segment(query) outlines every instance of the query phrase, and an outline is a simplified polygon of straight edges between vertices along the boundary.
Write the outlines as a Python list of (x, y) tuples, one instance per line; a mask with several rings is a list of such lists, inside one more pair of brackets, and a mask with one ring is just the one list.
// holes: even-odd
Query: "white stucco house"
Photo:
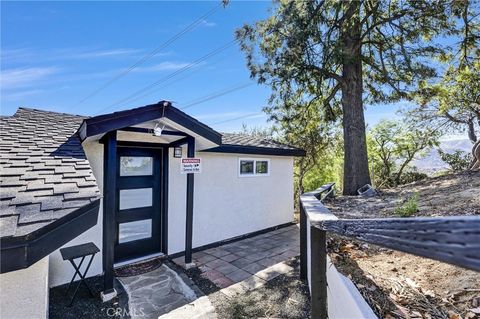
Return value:
[(46, 317), (48, 313), (48, 288), (70, 282), (74, 268), (60, 257), (59, 248), (90, 242), (99, 247), (100, 251), (93, 260), (88, 276), (104, 274), (105, 292), (113, 287), (113, 269), (118, 264), (156, 256), (174, 257), (185, 256), (185, 263), (191, 263), (192, 251), (200, 250), (242, 236), (248, 236), (293, 222), (293, 161), (295, 156), (304, 156), (303, 150), (262, 138), (236, 134), (221, 134), (174, 107), (167, 100), (156, 104), (94, 117), (88, 117), (23, 108), (13, 115), (0, 117), (0, 174), (1, 178), (0, 199), (1, 268), (0, 281), (0, 318)]

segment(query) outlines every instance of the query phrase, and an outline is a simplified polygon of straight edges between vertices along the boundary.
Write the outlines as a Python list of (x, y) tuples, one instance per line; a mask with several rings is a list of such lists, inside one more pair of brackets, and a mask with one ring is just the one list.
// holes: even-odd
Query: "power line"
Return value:
[(225, 95), (245, 88), (254, 84), (253, 82), (249, 82), (231, 87), (214, 92), (210, 94), (193, 100), (189, 102), (182, 107), (179, 108), (183, 110), (191, 107), (214, 99)]
[[(196, 70), (189, 73), (185, 75), (174, 80), (170, 81), (164, 85), (161, 86), (155, 89), (157, 91), (170, 86), (180, 81), (190, 77), (202, 70), (198, 67)], [(225, 56), (217, 59), (212, 63), (209, 65), (214, 65), (222, 61), (227, 57)], [(153, 91), (138, 97), (141, 98), (150, 95), (154, 93), (154, 91)], [(107, 110), (111, 108), (111, 106), (100, 110), (103, 111)], [(99, 114), (98, 110), (94, 115)]]
[(210, 125), (216, 125), (225, 123), (241, 119), (252, 117), (258, 115), (263, 114), (263, 112), (256, 112), (258, 113), (253, 113), (242, 116), (237, 117), (229, 119), (222, 121), (217, 122)]
[(78, 104), (82, 103), (94, 96), (103, 90), (122, 77), (126, 75), (134, 69), (148, 60), (159, 53), (159, 52), (167, 47), (181, 37), (194, 29), (198, 26), (205, 21), (205, 19), (214, 14), (221, 6), (216, 6), (200, 17), (195, 20), (185, 28), (181, 31), (173, 36), (156, 48), (126, 69), (121, 72), (112, 78), (104, 84), (90, 93), (79, 101)]
[(98, 112), (100, 112), (111, 108), (119, 105), (123, 103), (132, 102), (153, 93), (154, 92), (147, 92), (146, 94), (142, 94), (178, 75), (196, 66), (202, 62), (224, 51), (235, 44), (238, 41), (235, 39), (220, 47), (199, 58), (193, 62), (170, 74), (164, 77), (159, 80), (154, 82), (126, 97), (110, 105), (106, 108)]

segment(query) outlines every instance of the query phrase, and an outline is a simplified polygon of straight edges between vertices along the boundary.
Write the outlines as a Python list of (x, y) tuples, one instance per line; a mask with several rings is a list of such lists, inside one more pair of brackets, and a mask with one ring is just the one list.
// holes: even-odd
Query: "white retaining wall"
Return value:
[[(340, 319), (363, 318), (368, 319), (377, 317), (368, 304), (363, 298), (358, 290), (352, 282), (346, 277), (340, 273), (327, 257), (327, 292), (328, 314), (329, 318), (334, 319)], [(326, 207), (314, 196), (314, 192), (302, 195), (301, 199), (307, 219), (307, 277), (310, 289), (311, 291), (311, 267), (310, 262), (311, 258), (310, 227), (310, 222), (337, 219), (334, 215), (330, 213)]]

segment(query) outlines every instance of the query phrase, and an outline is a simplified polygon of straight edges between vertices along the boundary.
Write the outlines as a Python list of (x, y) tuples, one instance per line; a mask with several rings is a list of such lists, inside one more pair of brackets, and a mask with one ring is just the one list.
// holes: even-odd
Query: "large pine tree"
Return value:
[[(246, 25), (237, 31), (237, 36), (247, 57), (247, 64), (252, 77), (272, 88), (271, 104), (267, 109), (274, 119), (289, 120), (293, 113), (302, 116), (302, 106), (311, 103), (322, 105), (318, 109), (324, 121), (342, 120), (344, 132), (344, 194), (355, 195), (358, 188), (370, 182), (366, 142), (364, 111), (364, 103), (391, 102), (407, 97), (419, 79), (435, 76), (435, 67), (430, 64), (430, 58), (443, 50), (432, 43), (432, 39), (451, 29), (453, 24), (449, 14), (452, 6), (460, 6), (465, 3), (461, 1), (399, 0), (363, 0), (343, 1), (333, 0), (299, 1), (292, 0), (275, 2), (271, 17), (251, 25)], [(297, 106), (288, 102), (299, 99), (303, 100)]]

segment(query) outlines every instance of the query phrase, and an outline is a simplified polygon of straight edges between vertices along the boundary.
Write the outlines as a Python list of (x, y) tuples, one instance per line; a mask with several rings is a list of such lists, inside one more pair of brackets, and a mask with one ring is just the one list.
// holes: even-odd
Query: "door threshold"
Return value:
[(154, 253), (156, 254), (152, 254), (124, 261), (120, 262), (114, 264), (114, 269), (123, 266), (140, 262), (148, 261), (148, 260), (164, 256), (166, 257), (167, 256), (163, 253)]

